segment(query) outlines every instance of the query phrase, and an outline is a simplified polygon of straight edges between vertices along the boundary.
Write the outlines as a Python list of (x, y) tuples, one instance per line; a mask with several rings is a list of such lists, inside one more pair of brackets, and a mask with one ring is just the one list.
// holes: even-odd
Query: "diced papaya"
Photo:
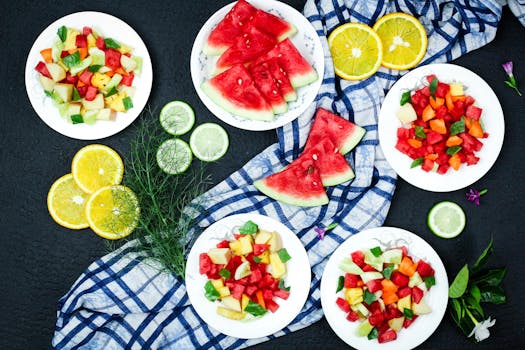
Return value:
[(422, 147), (422, 141), (415, 139), (407, 139), (407, 143), (414, 148), (418, 148)]
[(53, 61), (52, 52), (52, 48), (48, 48), (41, 50), (40, 53), (46, 63), (52, 63)]
[(463, 139), (456, 135), (449, 137), (446, 142), (446, 146), (449, 147), (457, 146), (463, 143)]
[(400, 266), (399, 264), (399, 266), (398, 271), (403, 274), (409, 277), (411, 277), (415, 272), (417, 268), (417, 263), (414, 263), (410, 257), (406, 256), (402, 259)]
[(385, 278), (381, 282), (382, 287), (383, 295), (389, 293), (396, 293), (398, 289), (398, 286), (390, 280)]
[(429, 98), (429, 102), (431, 106), (434, 110), (436, 110), (440, 107), (444, 105), (445, 101), (445, 99), (443, 98), (430, 96)]
[(396, 293), (394, 292), (383, 292), (382, 297), (384, 304), (387, 305), (392, 304), (398, 301), (398, 297)]
[(459, 169), (461, 165), (461, 160), (458, 154), (457, 153), (455, 154), (449, 158), (448, 162), (451, 167), (455, 170), (459, 170)]
[(450, 111), (454, 109), (454, 104), (450, 92), (445, 95), (445, 103), (447, 107), (448, 110)]
[(477, 120), (473, 120), (469, 129), (468, 133), (472, 136), (473, 136), (477, 138), (483, 138), (484, 136), (483, 130), (479, 121)]
[(431, 129), (436, 132), (443, 135), (447, 133), (447, 129), (445, 123), (445, 121), (441, 119), (431, 119), (429, 123)]
[(424, 109), (422, 113), (422, 118), (424, 122), (428, 121), (434, 118), (435, 116), (435, 112), (431, 105), (429, 103)]

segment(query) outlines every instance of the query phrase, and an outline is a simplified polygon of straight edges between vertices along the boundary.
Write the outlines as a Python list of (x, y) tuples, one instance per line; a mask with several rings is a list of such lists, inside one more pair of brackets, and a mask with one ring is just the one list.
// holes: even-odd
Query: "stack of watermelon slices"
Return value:
[(354, 148), (360, 141), (365, 133), (365, 129), (320, 107), (316, 113), (312, 127), (302, 154), (283, 170), (267, 177), (254, 182), (255, 187), (260, 191), (270, 197), (279, 201), (293, 205), (309, 207), (327, 204), (329, 200), (323, 187), (334, 186), (353, 179), (355, 175), (352, 169), (345, 159), (344, 155)]
[(297, 30), (293, 25), (272, 14), (256, 8), (244, 0), (239, 0), (211, 32), (202, 51), (208, 55), (220, 55), (216, 63), (215, 76), (201, 85), (202, 90), (218, 105), (227, 111), (237, 116), (253, 120), (271, 121), (275, 119), (275, 115), (285, 113), (288, 109), (288, 103), (297, 99), (296, 89), (316, 81), (318, 77), (316, 70), (307, 62), (289, 38), (295, 34)]

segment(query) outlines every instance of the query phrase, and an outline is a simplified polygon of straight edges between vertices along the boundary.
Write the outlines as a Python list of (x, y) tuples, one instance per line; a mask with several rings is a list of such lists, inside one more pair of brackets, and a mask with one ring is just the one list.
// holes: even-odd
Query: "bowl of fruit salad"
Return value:
[(444, 316), (448, 299), (448, 281), (445, 269), (439, 257), (432, 247), (418, 236), (405, 230), (391, 227), (381, 227), (363, 231), (349, 238), (335, 251), (326, 265), (321, 284), (321, 299), (324, 312), (331, 327), (340, 338), (353, 347), (360, 349), (385, 349), (414, 348), (426, 340), (436, 329)]
[(227, 335), (245, 339), (262, 337), (275, 333), (289, 324), (300, 311), (306, 300), (309, 291), (311, 278), (309, 264), (305, 249), (296, 235), (283, 224), (269, 217), (255, 214), (239, 214), (227, 217), (214, 223), (201, 234), (194, 244), (187, 259), (186, 276), (185, 280), (190, 301), (201, 318), (210, 326)]

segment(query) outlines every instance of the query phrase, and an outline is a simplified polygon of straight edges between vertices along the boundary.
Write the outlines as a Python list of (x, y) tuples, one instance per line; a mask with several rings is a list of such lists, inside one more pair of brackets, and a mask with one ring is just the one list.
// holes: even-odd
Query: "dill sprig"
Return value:
[(196, 231), (194, 219), (202, 211), (202, 207), (196, 198), (206, 190), (211, 183), (210, 176), (205, 174), (205, 168), (202, 163), (196, 164), (183, 174), (170, 175), (162, 171), (157, 164), (156, 153), (160, 144), (171, 136), (163, 131), (157, 118), (148, 107), (143, 113), (137, 126), (135, 136), (130, 145), (130, 152), (129, 157), (125, 157), (125, 174), (123, 183), (134, 191), (140, 201), (141, 215), (138, 226), (131, 238), (137, 238), (136, 250), (143, 252), (161, 264), (162, 268), (184, 278), (186, 252), (192, 240), (188, 233)]

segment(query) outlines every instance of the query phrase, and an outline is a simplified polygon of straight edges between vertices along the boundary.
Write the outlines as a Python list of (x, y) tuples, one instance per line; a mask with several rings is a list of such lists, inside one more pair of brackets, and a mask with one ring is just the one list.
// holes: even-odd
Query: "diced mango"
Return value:
[(347, 288), (345, 291), (345, 300), (351, 305), (355, 305), (359, 303), (363, 302), (363, 289), (359, 287), (354, 287), (356, 288)]
[(282, 243), (280, 235), (276, 231), (272, 232), (272, 236), (270, 240), (269, 240), (267, 244), (271, 245), (270, 246), (269, 248), (270, 252), (275, 252), (279, 251), (282, 247)]
[(252, 235), (242, 235), (239, 239), (239, 240), (241, 243), (241, 254), (244, 255), (248, 254), (253, 252), (253, 239)]
[(260, 260), (260, 263), (266, 264), (270, 264), (270, 254), (269, 250), (266, 250), (258, 256)]
[(217, 290), (222, 287), (224, 286), (223, 280), (221, 279), (214, 279), (210, 280), (215, 289)]
[(77, 48), (76, 43), (76, 36), (81, 33), (77, 30), (70, 28), (67, 29), (67, 34), (66, 39), (64, 43), (64, 48), (63, 50), (67, 51), (72, 50)]
[(234, 311), (230, 309), (220, 306), (218, 306), (217, 309), (217, 314), (218, 314), (224, 317), (235, 320), (242, 320), (245, 316), (245, 314), (241, 312)]
[(220, 295), (220, 298), (223, 298), (227, 296), (231, 295), (230, 290), (227, 286), (222, 286), (224, 287), (216, 288)]
[(91, 84), (95, 87), (96, 87), (100, 90), (105, 90), (106, 85), (108, 84), (111, 79), (108, 75), (99, 73), (100, 72), (96, 72), (91, 79)]
[(281, 260), (277, 252), (273, 252), (271, 253), (270, 254), (270, 258), (271, 274), (274, 278), (278, 279), (285, 275), (286, 271), (286, 267), (284, 263)]
[(211, 248), (207, 253), (211, 260), (214, 264), (225, 265), (228, 263), (231, 257), (231, 252), (229, 248)]
[(460, 83), (452, 83), (454, 84), (450, 84), (450, 92), (451, 96), (460, 96), (464, 95), (464, 89), (462, 84)]
[(263, 229), (259, 229), (259, 230), (255, 236), (255, 243), (258, 244), (266, 244), (272, 237), (272, 232)]

